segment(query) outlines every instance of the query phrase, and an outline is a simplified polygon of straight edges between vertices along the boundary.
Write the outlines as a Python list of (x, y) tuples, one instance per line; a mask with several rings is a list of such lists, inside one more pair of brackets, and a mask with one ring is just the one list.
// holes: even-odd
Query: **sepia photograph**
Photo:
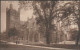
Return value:
[(80, 1), (78, 0), (62, 0), (64, 1), (60, 0), (44, 0), (46, 1), (38, 0), (3, 0), (0, 1), (1, 3), (1, 9), (0, 7), (1, 11), (1, 24), (0, 41), (0, 50), (80, 50)]

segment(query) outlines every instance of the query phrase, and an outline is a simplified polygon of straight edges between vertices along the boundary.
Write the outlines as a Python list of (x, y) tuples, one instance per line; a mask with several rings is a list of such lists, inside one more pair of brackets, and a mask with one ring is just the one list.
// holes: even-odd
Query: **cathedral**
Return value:
[(6, 32), (8, 32), (10, 28), (16, 28), (18, 31), (20, 28), (20, 8), (18, 8), (18, 10), (13, 9), (13, 5), (11, 4), (10, 3), (9, 8), (6, 8)]

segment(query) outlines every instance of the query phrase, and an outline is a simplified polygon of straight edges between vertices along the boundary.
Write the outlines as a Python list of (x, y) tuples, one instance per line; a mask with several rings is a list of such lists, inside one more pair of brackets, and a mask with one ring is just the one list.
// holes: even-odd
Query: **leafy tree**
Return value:
[[(61, 14), (62, 12), (62, 16), (60, 17), (61, 19), (60, 20), (67, 18), (67, 20), (70, 20), (68, 24), (71, 24), (72, 21), (75, 25), (75, 22), (78, 26), (78, 32), (76, 42), (76, 44), (77, 46), (80, 38), (80, 1), (72, 1), (65, 4), (65, 5), (58, 10)], [(72, 19), (74, 20), (69, 19), (70, 17), (68, 16), (73, 15)]]
[(4, 32), (2, 32), (0, 36), (1, 40), (5, 40), (7, 37), (6, 38), (7, 35), (5, 30)]
[(76, 40), (78, 31), (74, 29), (71, 29), (70, 32), (71, 36), (71, 40)]
[(78, 17), (75, 18), (77, 18), (78, 30), (79, 28), (78, 33), (76, 43), (77, 46), (80, 38), (80, 1), (78, 2), (75, 3), (78, 4), (78, 11), (77, 9), (78, 13), (79, 14), (74, 14)]
[(10, 28), (8, 32), (8, 37), (17, 36), (18, 36), (19, 33), (17, 29), (16, 31), (16, 28)]
[[(54, 31), (54, 25), (52, 23), (55, 16), (53, 16), (54, 11), (56, 3), (58, 2), (55, 1), (37, 1), (33, 2), (34, 13), (37, 17), (36, 16), (37, 24), (41, 25), (39, 26), (43, 25), (44, 26), (46, 30), (45, 29), (46, 35), (46, 43), (49, 44), (50, 44), (50, 40), (51, 32), (52, 28)], [(43, 30), (43, 29), (42, 28), (42, 30)]]
[[(51, 1), (53, 0), (49, 1), (28, 1), (30, 2), (26, 1), (21, 2), (21, 0), (19, 3), (20, 7), (26, 9), (30, 7), (31, 8), (34, 10), (34, 15), (36, 15), (37, 16), (36, 21), (37, 19), (37, 24), (42, 25), (46, 28), (46, 43), (49, 44), (50, 44), (50, 42), (51, 30), (54, 29), (54, 25), (52, 25), (52, 22), (54, 18), (53, 14), (54, 12), (55, 6), (57, 2), (55, 1)], [(29, 5), (29, 6), (28, 7), (28, 5)]]

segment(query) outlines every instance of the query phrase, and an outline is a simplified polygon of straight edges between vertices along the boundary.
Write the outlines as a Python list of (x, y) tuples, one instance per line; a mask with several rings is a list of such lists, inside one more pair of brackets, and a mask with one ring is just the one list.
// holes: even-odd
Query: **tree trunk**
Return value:
[(50, 44), (50, 41), (49, 36), (50, 38), (49, 30), (48, 23), (46, 26), (46, 43), (49, 44)]
[(77, 46), (80, 38), (80, 25), (78, 24), (79, 31), (78, 32), (77, 37), (76, 44)]
[(29, 30), (28, 37), (28, 44), (29, 42), (30, 32), (30, 28)]
[(76, 43), (77, 46), (80, 38), (80, 36), (79, 38), (80, 34), (80, 29), (78, 32)]
[(78, 23), (78, 28), (79, 28), (77, 37), (76, 44), (77, 46), (80, 38), (80, 1), (78, 7), (79, 5), (79, 10), (78, 8), (79, 11), (79, 15), (78, 22), (77, 25)]
[(33, 44), (35, 41), (34, 36), (35, 34), (33, 32), (33, 36), (32, 40)]
[(38, 41), (40, 42), (40, 33), (38, 33), (38, 38), (39, 40)]

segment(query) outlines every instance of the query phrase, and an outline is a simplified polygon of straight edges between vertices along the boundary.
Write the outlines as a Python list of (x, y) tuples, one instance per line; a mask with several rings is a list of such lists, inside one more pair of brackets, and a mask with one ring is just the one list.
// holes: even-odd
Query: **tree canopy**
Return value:
[(10, 37), (14, 36), (18, 36), (19, 34), (18, 30), (15, 29), (17, 28), (10, 28), (8, 32), (8, 36)]

